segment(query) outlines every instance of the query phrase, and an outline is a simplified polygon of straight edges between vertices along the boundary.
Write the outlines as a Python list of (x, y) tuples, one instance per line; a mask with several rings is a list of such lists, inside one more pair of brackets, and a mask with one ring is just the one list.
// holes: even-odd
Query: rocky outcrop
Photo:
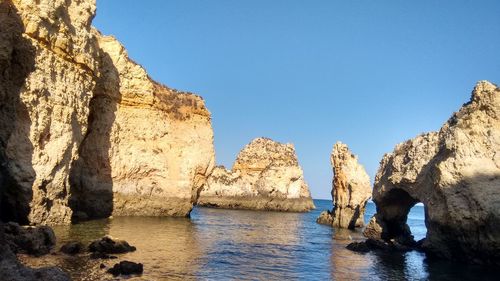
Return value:
[(106, 271), (114, 276), (122, 275), (141, 274), (143, 273), (143, 264), (129, 261), (121, 261), (113, 266), (113, 267)]
[[(17, 260), (16, 255), (12, 252), (11, 247), (26, 247), (26, 245), (17, 245), (11, 241), (9, 237), (5, 237), (4, 226), (1, 222), (0, 224), (0, 279), (4, 281), (33, 281), (37, 280), (40, 281), (67, 281), (71, 279), (66, 273), (59, 268), (55, 267), (50, 267), (33, 269), (23, 265)], [(14, 225), (10, 225), (9, 228), (15, 227)]]
[(366, 205), (371, 196), (372, 189), (370, 183), (370, 179), (363, 166), (358, 163), (357, 156), (351, 153), (347, 146), (341, 142), (337, 142), (334, 146), (330, 158), (333, 169), (332, 196), (334, 204), (332, 212), (328, 211), (322, 212), (317, 220), (318, 223), (331, 225), (335, 227), (354, 229), (356, 227), (364, 227), (364, 214)]
[(5, 238), (11, 250), (15, 253), (23, 253), (36, 256), (39, 256), (47, 254), (53, 249), (56, 243), (56, 238), (54, 232), (50, 227), (46, 226), (33, 227), (27, 226), (21, 226), (16, 223), (11, 222), (4, 225)]
[(123, 240), (116, 240), (108, 236), (106, 236), (98, 240), (92, 241), (88, 248), (90, 252), (98, 252), (108, 254), (112, 254), (132, 252), (136, 250), (136, 247), (129, 245), (129, 243)]
[(215, 168), (201, 192), (198, 204), (204, 206), (237, 209), (275, 210), (280, 211), (295, 211), (300, 212), (310, 210), (314, 208), (308, 187), (304, 179), (302, 170), (298, 163), (293, 144), (282, 144), (266, 138), (257, 138), (247, 145), (239, 154), (231, 170), (228, 170), (221, 166)]
[(438, 132), (425, 134), (396, 146), (394, 152), (385, 155), (375, 179), (373, 199), (377, 207), (377, 214), (372, 218), (365, 231), (365, 235), (373, 239), (397, 242), (404, 245), (415, 245), (406, 221), (410, 208), (418, 202), (424, 203), (427, 234), (423, 246), (427, 252), (441, 257), (471, 261), (500, 263), (500, 163), (500, 88), (488, 82), (482, 81), (475, 86), (471, 100), (450, 118)]
[(187, 216), (214, 164), (213, 140), (210, 115), (201, 98), (192, 94), (179, 92), (152, 81), (143, 68), (129, 59), (125, 50), (114, 38), (103, 36), (90, 25), (95, 13), (95, 0), (68, 1), (60, 0), (8, 0), (0, 2), (0, 118), (0, 220), (25, 223), (52, 224), (68, 223), (75, 217), (80, 219), (104, 217), (111, 215), (166, 215)]

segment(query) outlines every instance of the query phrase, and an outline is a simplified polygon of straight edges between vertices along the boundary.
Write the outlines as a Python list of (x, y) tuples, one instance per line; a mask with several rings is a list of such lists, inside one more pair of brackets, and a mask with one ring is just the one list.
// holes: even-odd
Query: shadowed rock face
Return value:
[(331, 163), (333, 170), (334, 176), (332, 184), (332, 196), (334, 204), (333, 211), (326, 211), (321, 213), (317, 220), (318, 223), (331, 225), (335, 227), (354, 229), (356, 227), (364, 227), (364, 214), (366, 205), (371, 196), (372, 190), (370, 183), (369, 177), (363, 166), (358, 163), (357, 156), (353, 155), (345, 143), (337, 142), (334, 146), (331, 155)]
[(0, 2), (0, 200), (0, 220), (42, 224), (67, 224), (74, 218), (97, 218), (112, 215), (188, 215), (206, 178), (213, 168), (214, 156), (210, 114), (201, 98), (192, 94), (177, 92), (151, 80), (143, 68), (129, 59), (125, 50), (114, 38), (103, 36), (90, 25), (95, 13), (95, 0), (66, 1), (62, 0), (13, 0)]
[(500, 259), (500, 127), (500, 88), (488, 82), (482, 81), (476, 85), (470, 101), (451, 117), (438, 132), (425, 134), (398, 145), (393, 152), (384, 156), (375, 181), (373, 199), (377, 206), (377, 213), (371, 220), (364, 233), (370, 238), (388, 240), (393, 239), (403, 244), (413, 244), (413, 238), (406, 223), (408, 213), (411, 207), (418, 202), (422, 202), (425, 206), (427, 234), (423, 247), (430, 253), (441, 257), (471, 261), (499, 263)]
[(314, 208), (308, 187), (304, 180), (303, 172), (298, 163), (293, 144), (282, 144), (266, 138), (256, 138), (239, 153), (231, 171), (221, 167), (216, 167), (201, 192), (198, 204), (205, 206), (238, 209), (276, 210), (281, 211), (307, 211)]

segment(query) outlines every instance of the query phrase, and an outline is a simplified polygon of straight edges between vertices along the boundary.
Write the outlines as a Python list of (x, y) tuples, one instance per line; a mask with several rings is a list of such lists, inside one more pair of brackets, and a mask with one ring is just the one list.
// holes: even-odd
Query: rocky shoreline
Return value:
[[(68, 275), (58, 268), (29, 269), (15, 259), (18, 253), (34, 256), (46, 255), (54, 251), (55, 237), (49, 225), (62, 225), (112, 216), (167, 216), (188, 217), (194, 205), (220, 208), (294, 212), (308, 212), (315, 207), (293, 144), (280, 143), (267, 138), (254, 139), (240, 151), (231, 169), (216, 167), (211, 115), (202, 98), (194, 94), (175, 90), (152, 80), (143, 67), (130, 59), (125, 48), (113, 37), (103, 35), (91, 25), (97, 7), (94, 0), (68, 1), (62, 0), (36, 1), (5, 0), (0, 3), (0, 220), (0, 275), (3, 280), (69, 280)], [(333, 209), (322, 213), (317, 222), (335, 227), (353, 229), (363, 227), (365, 207), (371, 196), (378, 209), (364, 230), (367, 241), (349, 244), (348, 249), (360, 252), (375, 250), (392, 251), (419, 250), (436, 257), (466, 262), (500, 265), (500, 89), (490, 82), (480, 81), (474, 89), (470, 101), (451, 117), (438, 132), (426, 133), (398, 145), (381, 160), (372, 190), (369, 177), (355, 155), (342, 143), (336, 143), (330, 157), (334, 176), (332, 184)], [(114, 259), (113, 254), (136, 250), (130, 244), (107, 237), (86, 248), (78, 240), (66, 245), (60, 251), (71, 256), (85, 251), (95, 259)], [(409, 210), (418, 202), (424, 203), (427, 238), (415, 242), (407, 223)], [(107, 271), (113, 275), (142, 273), (143, 264), (121, 260)]]

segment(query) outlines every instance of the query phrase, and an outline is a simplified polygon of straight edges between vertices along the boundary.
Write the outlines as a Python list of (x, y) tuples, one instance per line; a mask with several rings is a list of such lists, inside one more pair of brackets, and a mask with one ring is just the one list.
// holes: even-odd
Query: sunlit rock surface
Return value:
[(285, 211), (307, 211), (314, 208), (308, 187), (304, 179), (303, 172), (298, 162), (293, 144), (282, 144), (266, 138), (257, 138), (247, 145), (239, 154), (231, 170), (226, 169), (220, 166), (215, 168), (201, 192), (198, 204), (205, 206), (240, 209), (272, 210)]
[(323, 211), (317, 221), (318, 223), (331, 225), (335, 227), (352, 229), (356, 227), (364, 227), (364, 215), (366, 205), (371, 196), (372, 190), (369, 177), (362, 165), (358, 163), (358, 158), (349, 150), (348, 146), (338, 141), (334, 146), (330, 158), (334, 176), (332, 183), (332, 196), (334, 205), (332, 211)]
[(151, 80), (143, 68), (129, 59), (125, 50), (114, 38), (101, 35), (90, 25), (96, 9), (94, 0), (67, 1), (61, 0), (7, 0), (0, 2), (0, 215), (2, 220), (11, 220), (23, 223), (50, 224), (68, 224), (73, 218), (81, 219), (121, 215), (188, 215), (214, 163), (213, 139), (210, 114), (200, 97), (170, 89)]
[(427, 252), (443, 257), (470, 261), (499, 263), (500, 257), (500, 107), (500, 89), (495, 85), (486, 81), (480, 81), (474, 88), (471, 99), (443, 125), (439, 132), (425, 134), (396, 146), (394, 152), (385, 155), (376, 177), (373, 198), (377, 206), (377, 213), (371, 220), (365, 231), (365, 235), (375, 239), (394, 240), (402, 244), (411, 244), (413, 239), (406, 223), (408, 213), (411, 207), (418, 202), (422, 202), (425, 206), (427, 234), (423, 247)]

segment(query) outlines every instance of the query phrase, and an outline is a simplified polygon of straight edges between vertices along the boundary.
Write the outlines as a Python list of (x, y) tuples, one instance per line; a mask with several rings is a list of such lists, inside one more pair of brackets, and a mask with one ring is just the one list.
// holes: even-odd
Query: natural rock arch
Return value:
[(365, 231), (366, 236), (373, 239), (394, 240), (402, 244), (414, 244), (413, 238), (406, 224), (407, 215), (411, 207), (421, 201), (424, 205), (427, 234), (422, 246), (428, 253), (447, 258), (500, 263), (500, 174), (500, 97), (500, 88), (486, 81), (481, 81), (476, 86), (469, 101), (444, 124), (440, 131), (424, 134), (396, 146), (394, 151), (384, 156), (375, 179), (373, 199), (377, 206), (377, 213), (370, 221)]

